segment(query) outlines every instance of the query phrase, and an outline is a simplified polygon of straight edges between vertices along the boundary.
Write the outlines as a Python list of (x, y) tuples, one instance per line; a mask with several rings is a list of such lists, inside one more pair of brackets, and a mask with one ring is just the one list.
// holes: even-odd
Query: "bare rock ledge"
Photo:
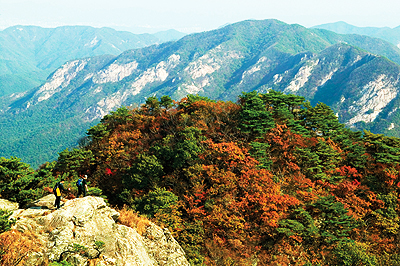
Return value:
[[(55, 196), (51, 195), (37, 202), (39, 206), (27, 209), (16, 209), (11, 217), (18, 220), (13, 227), (20, 231), (29, 230), (37, 234), (44, 247), (40, 253), (31, 254), (26, 265), (40, 265), (44, 260), (57, 261), (65, 260), (74, 265), (81, 266), (87, 265), (90, 260), (95, 260), (96, 265), (111, 265), (126, 266), (141, 265), (145, 266), (156, 265), (189, 265), (183, 250), (171, 235), (167, 229), (162, 229), (154, 224), (149, 225), (143, 235), (139, 235), (135, 229), (115, 223), (120, 214), (115, 210), (107, 206), (102, 198), (90, 196), (67, 201), (59, 210), (51, 210), (44, 202), (53, 203)], [(77, 248), (85, 252), (76, 252)]]

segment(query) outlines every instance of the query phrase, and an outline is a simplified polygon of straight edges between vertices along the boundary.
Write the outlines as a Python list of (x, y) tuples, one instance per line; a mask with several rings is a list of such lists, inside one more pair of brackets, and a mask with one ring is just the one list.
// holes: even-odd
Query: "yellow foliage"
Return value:
[(127, 209), (125, 206), (123, 209), (119, 210), (120, 215), (118, 221), (120, 224), (136, 229), (136, 230), (141, 236), (146, 231), (147, 225), (148, 227), (151, 223), (147, 218), (139, 216), (135, 211)]
[(384, 216), (376, 212), (371, 212), (375, 215), (376, 219), (376, 222), (375, 220), (376, 225), (380, 226), (384, 229), (383, 232), (392, 234), (397, 235), (399, 231), (400, 226), (399, 224), (400, 220), (399, 217), (392, 218), (392, 219), (384, 217)]

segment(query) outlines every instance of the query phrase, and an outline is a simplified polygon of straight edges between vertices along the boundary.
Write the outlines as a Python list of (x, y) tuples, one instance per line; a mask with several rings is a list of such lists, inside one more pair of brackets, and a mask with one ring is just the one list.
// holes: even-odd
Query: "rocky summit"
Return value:
[(135, 229), (116, 223), (120, 214), (115, 210), (107, 206), (103, 198), (89, 196), (66, 201), (60, 209), (56, 210), (49, 209), (48, 203), (53, 202), (55, 198), (52, 194), (42, 200), (38, 201), (29, 208), (15, 210), (11, 218), (18, 220), (13, 228), (23, 232), (28, 230), (37, 234), (43, 247), (41, 252), (31, 254), (27, 261), (26, 265), (39, 265), (46, 261), (66, 261), (73, 265), (85, 265), (95, 262), (96, 265), (189, 265), (185, 257), (185, 253), (167, 229), (163, 229), (150, 222), (141, 236)]

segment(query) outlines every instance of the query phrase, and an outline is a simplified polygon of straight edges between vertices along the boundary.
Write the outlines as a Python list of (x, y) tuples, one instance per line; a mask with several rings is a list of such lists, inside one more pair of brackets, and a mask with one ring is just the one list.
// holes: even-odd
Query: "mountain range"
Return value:
[(358, 27), (347, 23), (342, 21), (338, 22), (319, 25), (314, 27), (315, 28), (324, 29), (332, 31), (341, 34), (352, 34), (365, 35), (382, 39), (387, 41), (395, 45), (400, 48), (400, 26), (394, 28), (386, 27)]
[(38, 86), (43, 83), (50, 74), (63, 64), (69, 60), (106, 54), (117, 55), (126, 50), (131, 49), (144, 47), (150, 45), (178, 39), (186, 35), (174, 30), (153, 34), (135, 34), (128, 32), (119, 31), (109, 28), (96, 28), (85, 26), (66, 26), (54, 28), (43, 28), (35, 26), (13, 26), (0, 32), (0, 96), (16, 92), (24, 91)]
[(177, 101), (189, 94), (197, 94), (215, 99), (236, 101), (239, 93), (255, 90), (266, 92), (270, 89), (303, 96), (313, 104), (324, 102), (334, 110), (340, 121), (357, 130), (364, 129), (399, 137), (400, 114), (397, 107), (399, 102), (400, 50), (393, 44), (381, 39), (355, 34), (339, 34), (323, 29), (309, 29), (299, 25), (291, 25), (275, 20), (252, 21), (238, 22), (213, 31), (188, 35), (176, 41), (152, 45), (147, 47), (125, 51), (117, 56), (103, 55), (69, 61), (53, 72), (43, 84), (32, 90), (2, 97), (0, 103), (0, 123), (2, 130), (0, 156), (16, 156), (35, 166), (56, 158), (57, 153), (68, 147), (76, 146), (78, 140), (84, 141), (85, 131), (105, 115), (121, 106), (136, 106), (145, 102), (149, 96), (160, 97), (167, 94)]

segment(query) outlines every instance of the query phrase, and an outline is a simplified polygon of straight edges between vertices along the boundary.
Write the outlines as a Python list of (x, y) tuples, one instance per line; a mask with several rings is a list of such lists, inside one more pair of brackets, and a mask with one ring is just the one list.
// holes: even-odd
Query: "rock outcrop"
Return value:
[(13, 211), (18, 209), (19, 208), (19, 204), (14, 202), (8, 201), (10, 200), (0, 199), (0, 209), (4, 210)]
[(50, 194), (48, 195), (35, 201), (28, 203), (25, 208), (42, 209), (55, 209), (54, 202), (55, 204), (55, 198), (54, 194)]
[(44, 261), (67, 261), (72, 264), (81, 266), (88, 265), (110, 265), (126, 266), (131, 265), (190, 265), (187, 261), (183, 250), (167, 230), (150, 223), (143, 235), (139, 235), (135, 229), (115, 223), (120, 214), (108, 206), (102, 198), (96, 197), (79, 198), (67, 201), (59, 210), (48, 209), (42, 203), (47, 202), (52, 203), (51, 196), (38, 201), (33, 208), (15, 210), (11, 218), (17, 219), (14, 228), (20, 231), (29, 230), (36, 233), (43, 245), (43, 250), (39, 253), (31, 254), (26, 265), (39, 265)]

